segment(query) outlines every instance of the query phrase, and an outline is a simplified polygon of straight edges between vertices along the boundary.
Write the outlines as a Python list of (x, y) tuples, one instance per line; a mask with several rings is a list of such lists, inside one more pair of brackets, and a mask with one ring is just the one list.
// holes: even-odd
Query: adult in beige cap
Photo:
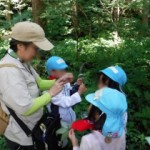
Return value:
[[(51, 101), (52, 97), (59, 93), (62, 90), (63, 84), (67, 82), (71, 77), (72, 79), (72, 74), (67, 74), (58, 81), (42, 80), (30, 64), (32, 60), (36, 55), (39, 49), (47, 51), (52, 49), (53, 45), (46, 39), (44, 31), (38, 24), (31, 22), (19, 22), (12, 28), (12, 32), (10, 44), (10, 48), (7, 53), (0, 62), (0, 102), (3, 110), (8, 114), (10, 114), (8, 110), (7, 107), (11, 108), (24, 123), (32, 130), (43, 114), (43, 106), (48, 104)], [(8, 145), (11, 150), (34, 150), (32, 138), (27, 136), (20, 126), (11, 115), (10, 116), (9, 123), (5, 131), (5, 136), (7, 140)], [(40, 90), (47, 90), (48, 92), (40, 96)]]
[(45, 32), (44, 31), (38, 24), (31, 22), (25, 21), (27, 22), (22, 22), (15, 24), (15, 25), (12, 29), (12, 38), (19, 41), (30, 42), (28, 43), (32, 42), (32, 44), (43, 50), (47, 51), (52, 49), (53, 47), (52, 43), (49, 42), (45, 36)]

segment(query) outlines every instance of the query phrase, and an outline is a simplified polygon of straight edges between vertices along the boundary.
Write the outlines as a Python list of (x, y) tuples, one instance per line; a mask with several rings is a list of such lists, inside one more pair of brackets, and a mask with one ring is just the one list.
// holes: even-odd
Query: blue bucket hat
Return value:
[(63, 70), (67, 68), (68, 66), (64, 60), (60, 57), (56, 56), (53, 56), (49, 58), (46, 63), (46, 69), (49, 75), (50, 70)]
[(103, 73), (106, 75), (114, 81), (116, 82), (121, 86), (125, 85), (125, 84), (127, 81), (127, 76), (125, 72), (121, 67), (117, 66), (112, 66), (105, 69), (99, 71)]
[(93, 105), (99, 108), (102, 112), (106, 114), (106, 119), (104, 125), (102, 129), (102, 134), (107, 137), (117, 138), (121, 136), (123, 134), (124, 128), (124, 115), (127, 110), (127, 103), (125, 95), (115, 89), (111, 89), (111, 88), (106, 87), (104, 88), (99, 90), (94, 93), (90, 94), (89, 93), (86, 97), (86, 100)]

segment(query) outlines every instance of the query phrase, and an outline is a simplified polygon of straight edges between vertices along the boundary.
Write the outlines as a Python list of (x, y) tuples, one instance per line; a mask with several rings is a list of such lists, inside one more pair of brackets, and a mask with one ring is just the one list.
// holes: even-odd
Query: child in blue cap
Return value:
[(75, 134), (73, 129), (71, 129), (69, 133), (69, 137), (72, 142), (73, 146), (73, 150), (125, 150), (126, 144), (125, 132), (124, 127), (125, 127), (124, 122), (125, 113), (127, 112), (127, 104), (126, 97), (122, 91), (121, 88), (126, 82), (127, 81), (127, 77), (124, 71), (121, 67), (117, 66), (112, 66), (100, 71), (100, 73), (98, 85), (99, 91), (98, 89), (95, 93), (89, 94), (86, 96), (86, 100), (90, 103), (88, 118), (90, 122), (94, 127), (93, 132), (82, 137), (81, 143), (79, 149), (77, 138), (76, 140)]
[[(99, 80), (103, 81), (101, 83), (101, 84), (99, 88), (100, 88), (106, 85), (111, 88), (114, 88), (123, 93), (124, 93), (122, 89), (122, 87), (126, 84), (127, 80), (127, 76), (124, 70), (119, 66), (111, 66), (109, 67), (99, 71)], [(127, 111), (124, 115), (124, 125), (126, 129), (127, 119)]]
[[(65, 84), (62, 91), (59, 94), (52, 98), (52, 103), (48, 105), (48, 109), (55, 115), (56, 114), (60, 114), (60, 116), (61, 120), (65, 122), (69, 125), (74, 121), (76, 120), (76, 116), (74, 110), (73, 112), (72, 106), (73, 106), (78, 103), (81, 102), (81, 98), (80, 95), (84, 93), (86, 89), (85, 85), (82, 82), (81, 84), (81, 80), (77, 80), (79, 81), (77, 83), (79, 84), (78, 89), (76, 86), (74, 90), (69, 83)], [(56, 79), (56, 80), (60, 78), (66, 73), (66, 68), (67, 70), (68, 66), (64, 60), (60, 57), (56, 56), (53, 56), (49, 58), (46, 63), (46, 68), (47, 72), (50, 77), (50, 79)]]

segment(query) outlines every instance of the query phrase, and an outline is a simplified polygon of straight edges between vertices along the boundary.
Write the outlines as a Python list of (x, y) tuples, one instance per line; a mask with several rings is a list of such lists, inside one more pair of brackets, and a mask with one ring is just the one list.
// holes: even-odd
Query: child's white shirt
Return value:
[(123, 134), (120, 138), (112, 139), (111, 143), (108, 144), (104, 142), (105, 138), (101, 133), (97, 131), (93, 131), (93, 132), (82, 137), (82, 138), (81, 142), (80, 147), (76, 147), (78, 146), (73, 147), (73, 150), (125, 150), (126, 144), (126, 140), (125, 133), (123, 133)]
[[(62, 91), (54, 97), (52, 99), (52, 103), (58, 106), (59, 106), (59, 110), (60, 118), (69, 125), (74, 121), (76, 120), (76, 115), (72, 108), (71, 107), (76, 104), (80, 102), (81, 102), (81, 98), (78, 92), (77, 92), (70, 96), (70, 91), (72, 88), (70, 84), (71, 83), (66, 83), (68, 84), (65, 84)], [(52, 104), (48, 104), (48, 108), (50, 112), (51, 111), (50, 109), (50, 105)]]

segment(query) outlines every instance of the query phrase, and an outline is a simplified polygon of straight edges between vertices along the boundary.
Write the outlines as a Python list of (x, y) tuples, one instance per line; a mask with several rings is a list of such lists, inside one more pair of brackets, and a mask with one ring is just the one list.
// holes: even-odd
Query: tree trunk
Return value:
[(148, 27), (148, 16), (150, 12), (150, 1), (148, 0), (143, 0), (143, 5), (142, 18), (143, 29), (147, 29)]
[(72, 23), (74, 28), (76, 40), (77, 43), (76, 48), (76, 58), (78, 61), (79, 53), (78, 42), (79, 34), (79, 30), (78, 15), (78, 5), (76, 1), (77, 0), (74, 0), (72, 4)]
[(111, 11), (112, 19), (114, 23), (119, 21), (120, 13), (119, 1), (117, 0), (110, 0), (111, 6), (112, 4)]
[(119, 21), (120, 12), (120, 8), (118, 7), (113, 7), (112, 16), (113, 21), (115, 22)]
[(44, 10), (45, 9), (44, 0), (32, 0), (32, 7), (33, 17), (33, 21), (37, 23), (43, 27), (44, 27), (44, 23), (42, 19), (41, 20), (40, 16), (42, 12), (42, 10)]
[(111, 13), (112, 17), (112, 18), (114, 25), (115, 29), (114, 27), (114, 34), (113, 32), (114, 40), (115, 44), (117, 44), (120, 38), (119, 37), (118, 28), (118, 24), (120, 17), (120, 8), (118, 0), (113, 0), (112, 3), (113, 7), (112, 5), (112, 15)]
[(5, 16), (7, 21), (10, 22), (11, 22), (11, 12), (10, 14), (11, 10), (10, 5), (11, 5), (11, 1), (10, 0), (6, 0), (5, 3), (6, 7), (5, 5), (6, 12)]

